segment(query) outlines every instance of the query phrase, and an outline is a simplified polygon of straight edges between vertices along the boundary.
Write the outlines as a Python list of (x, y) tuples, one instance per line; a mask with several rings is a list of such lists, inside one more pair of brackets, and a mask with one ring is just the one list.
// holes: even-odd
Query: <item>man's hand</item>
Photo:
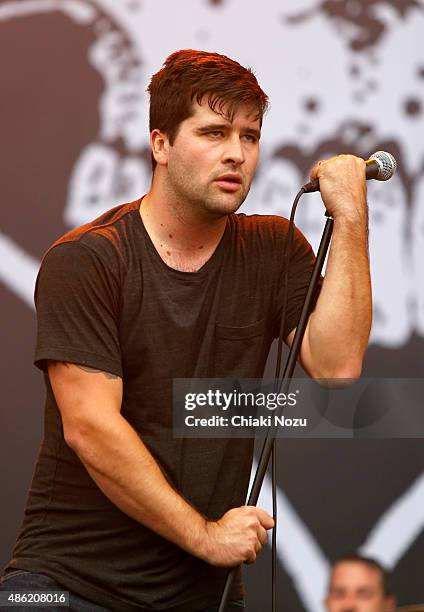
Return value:
[(311, 169), (310, 178), (319, 180), (321, 195), (327, 210), (335, 220), (342, 217), (356, 221), (365, 214), (366, 220), (366, 187), (365, 160), (351, 155), (341, 155), (320, 161)]
[(207, 538), (205, 543), (206, 551), (203, 559), (212, 565), (226, 567), (237, 566), (244, 562), (251, 563), (255, 561), (258, 554), (267, 541), (267, 529), (271, 529), (274, 525), (274, 520), (267, 512), (254, 506), (243, 506), (227, 511), (217, 522), (206, 522)]

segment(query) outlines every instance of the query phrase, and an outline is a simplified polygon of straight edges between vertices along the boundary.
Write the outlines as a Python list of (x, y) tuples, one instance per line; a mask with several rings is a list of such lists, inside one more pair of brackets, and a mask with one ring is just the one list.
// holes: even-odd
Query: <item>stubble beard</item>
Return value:
[(243, 184), (237, 192), (226, 192), (211, 180), (205, 185), (200, 184), (196, 185), (192, 176), (182, 175), (174, 175), (170, 174), (168, 177), (168, 190), (178, 209), (180, 216), (184, 216), (191, 215), (193, 211), (202, 212), (207, 217), (217, 218), (236, 212), (244, 202), (248, 194), (250, 188), (245, 188)]

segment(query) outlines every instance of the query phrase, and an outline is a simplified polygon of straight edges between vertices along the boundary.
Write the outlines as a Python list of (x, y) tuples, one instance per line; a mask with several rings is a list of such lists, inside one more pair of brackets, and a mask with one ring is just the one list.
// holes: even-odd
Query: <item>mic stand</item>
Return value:
[[(334, 221), (326, 211), (327, 218), (320, 243), (310, 282), (292, 344), (289, 353), (278, 392), (287, 393), (289, 388), (300, 350), (316, 288), (330, 244)], [(247, 505), (256, 506), (269, 461), (278, 427), (278, 425), (269, 427), (262, 449), (253, 484), (248, 498)], [(236, 574), (237, 566), (229, 571), (222, 596), (218, 612), (225, 612), (228, 604), (232, 586)], [(279, 407), (276, 414), (282, 415), (283, 407)]]

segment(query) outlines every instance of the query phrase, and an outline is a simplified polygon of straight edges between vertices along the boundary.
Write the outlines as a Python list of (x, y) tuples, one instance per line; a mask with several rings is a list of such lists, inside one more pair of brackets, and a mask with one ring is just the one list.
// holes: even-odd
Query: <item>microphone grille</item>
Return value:
[(379, 167), (379, 172), (376, 178), (381, 181), (385, 181), (391, 178), (396, 171), (397, 165), (395, 158), (390, 153), (383, 151), (378, 151), (370, 156), (370, 159), (374, 159), (377, 163)]

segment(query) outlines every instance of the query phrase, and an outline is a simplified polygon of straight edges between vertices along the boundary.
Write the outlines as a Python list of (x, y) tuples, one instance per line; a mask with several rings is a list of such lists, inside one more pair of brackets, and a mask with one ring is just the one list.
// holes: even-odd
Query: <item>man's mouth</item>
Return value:
[(241, 187), (242, 183), (242, 179), (240, 175), (235, 173), (228, 173), (217, 178), (215, 181), (218, 185), (224, 189), (231, 191), (236, 191)]

